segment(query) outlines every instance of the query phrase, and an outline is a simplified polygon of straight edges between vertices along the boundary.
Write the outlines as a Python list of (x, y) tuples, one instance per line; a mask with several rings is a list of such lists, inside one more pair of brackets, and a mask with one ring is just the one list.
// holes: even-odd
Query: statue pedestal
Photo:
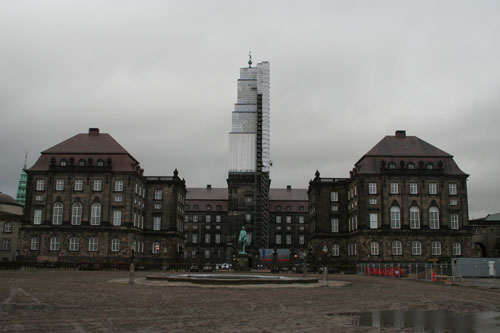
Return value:
[(245, 253), (245, 254), (240, 253), (236, 255), (236, 262), (233, 268), (234, 268), (235, 271), (250, 271), (249, 262), (249, 255)]

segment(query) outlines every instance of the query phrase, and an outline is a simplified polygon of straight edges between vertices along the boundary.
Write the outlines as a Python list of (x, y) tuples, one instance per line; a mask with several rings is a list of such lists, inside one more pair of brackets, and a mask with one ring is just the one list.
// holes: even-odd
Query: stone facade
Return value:
[(11, 197), (0, 192), (0, 261), (14, 261), (19, 257), (20, 241), (20, 228), (23, 218), (23, 207), (19, 204)]
[(388, 136), (359, 160), (348, 179), (321, 178), (318, 171), (309, 188), (311, 239), (310, 245), (318, 262), (325, 245), (327, 250), (326, 259), (334, 266), (351, 266), (357, 263), (388, 262), (427, 262), (431, 259), (446, 261), (453, 257), (468, 256), (472, 254), (471, 233), (468, 223), (467, 189), (466, 180), (468, 176), (459, 169), (450, 155), (415, 137), (406, 137), (405, 131), (398, 131), (395, 136)]
[[(179, 178), (175, 170), (173, 177), (145, 177), (137, 161), (107, 134), (100, 134), (97, 129), (90, 129), (88, 134), (80, 134), (46, 150), (32, 168), (28, 169), (27, 200), (22, 231), (21, 261), (114, 262), (126, 261), (133, 256), (145, 262), (155, 261), (160, 253), (176, 259), (184, 243), (182, 232), (185, 191), (184, 181)], [(155, 197), (154, 191), (161, 191), (160, 197)], [(159, 224), (155, 225), (155, 218), (160, 218)]]
[(472, 239), (473, 247), (473, 257), (493, 257), (497, 258), (500, 257), (500, 212), (495, 214), (488, 214), (485, 218), (473, 219), (469, 223), (473, 233)]

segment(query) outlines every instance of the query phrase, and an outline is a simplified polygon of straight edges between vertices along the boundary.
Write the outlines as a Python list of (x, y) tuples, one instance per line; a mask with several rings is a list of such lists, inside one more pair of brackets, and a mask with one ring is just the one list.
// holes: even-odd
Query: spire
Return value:
[(27, 150), (25, 154), (24, 166), (21, 173), (16, 196), (16, 200), (20, 205), (25, 206), (26, 198), (27, 178), (26, 168), (27, 166)]
[(249, 59), (248, 64), (250, 69), (251, 67), (251, 66), (253, 62), (252, 63), (252, 58), (251, 51), (249, 51)]

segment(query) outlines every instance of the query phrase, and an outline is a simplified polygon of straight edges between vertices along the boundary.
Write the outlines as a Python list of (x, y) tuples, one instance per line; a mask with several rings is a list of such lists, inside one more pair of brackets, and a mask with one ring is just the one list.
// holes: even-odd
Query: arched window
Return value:
[(54, 236), (50, 238), (50, 250), (52, 251), (56, 251), (60, 250), (60, 237), (56, 236)]
[(439, 229), (439, 209), (436, 207), (434, 206), (429, 208), (429, 228), (432, 229)]
[(63, 210), (63, 204), (60, 202), (58, 202), (54, 204), (53, 213), (53, 219), (52, 221), (54, 225), (60, 225), (62, 224)]
[(379, 243), (374, 241), (370, 243), (370, 254), (373, 255), (379, 255)]
[(410, 169), (415, 169), (415, 164), (413, 162), (409, 162), (407, 166), (409, 170)]
[(120, 250), (120, 239), (116, 238), (113, 238), (111, 244), (111, 251), (114, 252), (119, 252)]
[(428, 164), (427, 162), (426, 168), (430, 170), (433, 169), (433, 164), (429, 162)]
[(412, 244), (412, 255), (422, 255), (422, 245), (420, 241), (413, 241)]
[(101, 204), (99, 203), (93, 203), (91, 209), (91, 225), (100, 225), (101, 213)]
[(402, 255), (402, 245), (401, 241), (397, 240), (392, 242), (392, 254), (395, 255)]
[(212, 209), (212, 206), (209, 204), (206, 205), (206, 210), (209, 211), (213, 210)]
[(388, 164), (388, 168), (391, 169), (396, 169), (396, 164), (395, 162), (391, 162)]
[(391, 228), (392, 229), (399, 229), (401, 228), (400, 213), (400, 208), (397, 206), (392, 206), (390, 209)]
[(217, 211), (221, 211), (222, 210), (222, 206), (220, 205), (216, 205), (216, 209)]
[(279, 212), (281, 211), (281, 206), (277, 205), (275, 209), (278, 213)]
[(304, 211), (304, 206), (300, 205), (302, 206), (299, 206), (299, 211)]
[(194, 204), (193, 207), (194, 210), (198, 210), (199, 208), (200, 207), (196, 204)]
[(437, 241), (434, 241), (431, 243), (432, 255), (437, 256), (441, 255), (441, 242)]
[(461, 256), (461, 243), (459, 242), (453, 242), (453, 245), (452, 252), (454, 256)]
[(76, 203), (74, 203), (72, 207), (72, 219), (71, 221), (72, 225), (79, 225), (81, 224), (82, 214), (82, 204), (78, 202)]
[(61, 159), (60, 162), (60, 166), (64, 166), (63, 167), (67, 165), (67, 161), (65, 159)]
[(90, 237), (89, 240), (89, 250), (90, 252), (94, 252), (98, 251), (98, 238), (96, 237)]
[(79, 238), (77, 237), (71, 237), (69, 243), (69, 251), (79, 251)]
[(78, 166), (85, 166), (86, 163), (84, 159), (80, 159), (78, 162)]
[(101, 166), (100, 167), (104, 166), (104, 160), (100, 159), (97, 161), (97, 166)]
[(286, 211), (291, 211), (291, 206), (289, 205), (286, 206)]
[(338, 256), (340, 255), (339, 250), (339, 244), (333, 244), (332, 247), (332, 256)]
[(420, 219), (419, 208), (415, 206), (412, 206), (409, 211), (410, 215), (410, 228), (413, 229), (420, 229)]

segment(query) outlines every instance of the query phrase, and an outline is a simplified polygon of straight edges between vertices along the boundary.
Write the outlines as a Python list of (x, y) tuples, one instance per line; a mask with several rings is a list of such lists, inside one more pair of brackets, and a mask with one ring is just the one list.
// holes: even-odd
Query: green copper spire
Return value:
[(17, 195), (16, 196), (16, 200), (20, 205), (25, 206), (26, 197), (27, 181), (27, 174), (25, 170), (26, 170), (27, 164), (27, 153), (26, 151), (25, 157), (24, 166), (21, 173), (19, 182), (18, 187)]

